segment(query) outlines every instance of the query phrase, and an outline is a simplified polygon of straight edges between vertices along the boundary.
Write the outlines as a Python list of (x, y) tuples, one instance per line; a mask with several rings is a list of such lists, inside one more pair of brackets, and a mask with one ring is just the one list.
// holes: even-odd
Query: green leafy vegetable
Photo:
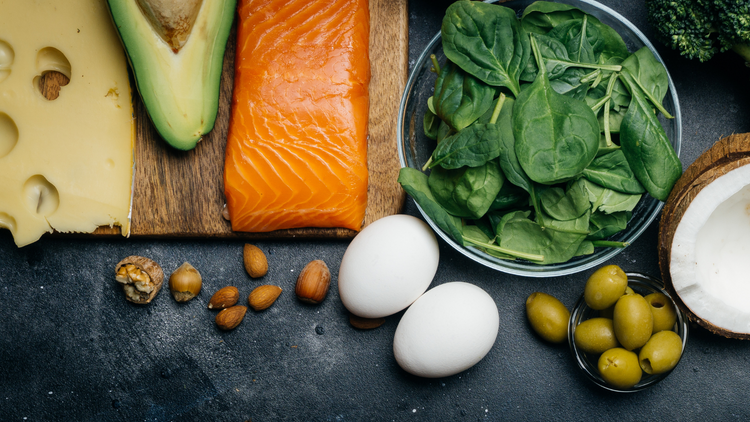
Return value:
[(446, 66), (443, 66), (435, 84), (435, 93), (433, 100), (434, 112), (453, 129), (459, 131), (472, 123), (492, 105), (495, 89), (485, 84), (462, 70), (457, 66), (449, 61)]
[(530, 179), (538, 183), (551, 184), (568, 180), (579, 174), (596, 157), (599, 141), (599, 129), (597, 117), (585, 102), (559, 94), (552, 89), (544, 69), (543, 60), (538, 51), (534, 37), (532, 37), (532, 47), (540, 69), (534, 82), (518, 96), (513, 111), (512, 122), (516, 155), (521, 166)]
[(438, 203), (454, 216), (475, 219), (481, 218), (489, 209), (500, 190), (505, 179), (496, 161), (490, 161), (480, 167), (465, 167), (448, 170), (436, 166), (431, 172), (428, 178), (428, 185)]
[(658, 62), (649, 48), (644, 46), (622, 62), (622, 66), (625, 79), (630, 84), (637, 85), (641, 92), (666, 118), (673, 118), (662, 105), (662, 101), (668, 89), (668, 76), (663, 66)]
[(589, 227), (590, 233), (587, 238), (589, 240), (602, 240), (621, 231), (626, 229), (628, 221), (631, 219), (632, 213), (628, 211), (622, 211), (609, 214), (601, 212), (596, 212), (591, 215), (589, 223)]
[(464, 166), (475, 167), (480, 166), (491, 160), (497, 158), (500, 153), (500, 132), (495, 124), (476, 124), (442, 140), (437, 146), (432, 155), (429, 167), (441, 166), (446, 169), (456, 169)]
[(436, 225), (460, 245), (464, 245), (462, 233), (462, 227), (460, 219), (451, 215), (442, 207), (437, 202), (431, 192), (428, 185), (428, 176), (416, 169), (405, 167), (400, 169), (398, 181), (404, 189), (415, 201)]
[(623, 72), (626, 83), (630, 90), (632, 99), (621, 125), (620, 134), (620, 140), (621, 148), (632, 170), (639, 182), (643, 185), (650, 195), (661, 201), (666, 200), (674, 184), (682, 173), (682, 165), (665, 132), (641, 90), (634, 82), (629, 80), (628, 72)]
[(490, 85), (507, 87), (516, 96), (520, 93), (519, 77), (529, 58), (530, 50), (528, 37), (517, 19), (514, 11), (506, 7), (471, 1), (461, 0), (448, 7), (442, 25), (442, 33), (443, 49), (446, 57), (470, 74)]
[(540, 200), (541, 206), (545, 213), (558, 220), (565, 221), (575, 219), (581, 216), (592, 207), (588, 199), (588, 193), (582, 183), (572, 183), (567, 191), (557, 187), (553, 187), (543, 190), (540, 195)]
[(611, 153), (597, 157), (582, 173), (584, 177), (604, 187), (612, 189), (620, 192), (632, 194), (639, 194), (646, 191), (641, 184), (636, 178), (630, 168), (623, 152), (619, 148)]

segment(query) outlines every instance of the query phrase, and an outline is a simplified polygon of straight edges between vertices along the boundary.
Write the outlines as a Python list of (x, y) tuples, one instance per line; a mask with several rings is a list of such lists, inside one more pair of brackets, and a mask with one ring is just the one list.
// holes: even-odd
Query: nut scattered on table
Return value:
[(122, 285), (127, 300), (137, 304), (147, 304), (156, 296), (162, 287), (164, 276), (162, 269), (156, 262), (148, 258), (137, 256), (129, 256), (120, 261), (116, 266), (115, 271), (116, 273), (115, 277), (116, 281)]
[(224, 309), (233, 306), (238, 302), (239, 298), (239, 292), (237, 288), (233, 286), (228, 286), (219, 290), (213, 295), (208, 304), (208, 309)]
[(170, 275), (169, 282), (170, 291), (177, 302), (186, 302), (197, 296), (201, 289), (202, 285), (202, 278), (200, 272), (187, 262), (185, 262)]
[(236, 328), (242, 321), (247, 311), (247, 306), (237, 305), (222, 310), (216, 315), (215, 322), (219, 329), (226, 331)]
[(243, 250), (243, 260), (246, 271), (253, 278), (257, 278), (265, 276), (268, 271), (268, 265), (266, 256), (261, 249), (254, 245), (249, 244), (245, 244)]
[(366, 330), (377, 328), (385, 323), (385, 318), (364, 318), (351, 313), (350, 312), (349, 320), (350, 324), (357, 329)]
[(330, 272), (325, 262), (321, 260), (314, 260), (307, 264), (298, 276), (295, 292), (300, 301), (315, 304), (319, 304), (324, 300), (328, 292), (330, 285)]
[(248, 302), (251, 308), (255, 311), (260, 311), (269, 308), (276, 300), (283, 291), (280, 287), (272, 285), (262, 285), (254, 289), (250, 294), (248, 298)]

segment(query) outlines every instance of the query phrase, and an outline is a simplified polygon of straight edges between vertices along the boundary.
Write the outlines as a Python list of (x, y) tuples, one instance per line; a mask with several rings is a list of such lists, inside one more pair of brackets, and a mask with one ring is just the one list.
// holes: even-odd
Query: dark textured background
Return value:
[[(524, 300), (533, 291), (546, 291), (573, 307), (591, 270), (578, 275), (545, 279), (516, 277), (489, 270), (455, 252), (441, 242), (441, 262), (433, 285), (456, 280), (474, 282), (494, 297), (501, 315), (501, 327), (495, 346), (479, 364), (456, 376), (433, 380), (412, 377), (398, 367), (392, 354), (392, 338), (401, 314), (390, 316), (384, 326), (372, 331), (357, 331), (348, 325), (347, 314), (338, 297), (335, 280), (347, 241), (265, 241), (256, 243), (269, 254), (270, 272), (262, 281), (253, 281), (243, 272), (241, 241), (47, 238), (17, 250), (8, 231), (0, 230), (0, 421), (48, 420), (107, 421), (303, 420), (308, 421), (418, 420), (423, 421), (464, 420), (747, 420), (750, 416), (747, 400), (750, 395), (750, 342), (723, 339), (694, 326), (682, 362), (664, 382), (644, 392), (620, 395), (602, 391), (578, 372), (567, 347), (546, 345), (530, 331), (525, 319)], [(750, 72), (736, 56), (726, 53), (705, 64), (686, 60), (657, 44), (677, 87), (683, 118), (682, 161), (686, 167), (717, 140), (732, 133), (750, 132)], [(188, 260), (204, 275), (204, 288), (197, 300), (178, 305), (165, 289), (149, 306), (139, 307), (125, 301), (112, 276), (114, 265), (130, 253), (152, 257), (169, 273)], [(222, 333), (213, 326), (214, 313), (204, 308), (212, 292), (228, 284), (238, 285), (243, 298), (259, 283), (279, 284), (285, 291), (274, 306), (262, 313), (251, 312), (234, 332)], [(334, 283), (327, 299), (320, 307), (300, 304), (292, 292), (298, 271), (312, 259), (324, 259), (332, 269)], [(437, 30), (448, 1), (410, 0), (410, 65)], [(633, 245), (610, 261), (626, 269), (658, 276), (656, 221)], [(653, 40), (642, 1), (603, 1), (622, 14)], [(404, 212), (418, 215), (410, 198)]]

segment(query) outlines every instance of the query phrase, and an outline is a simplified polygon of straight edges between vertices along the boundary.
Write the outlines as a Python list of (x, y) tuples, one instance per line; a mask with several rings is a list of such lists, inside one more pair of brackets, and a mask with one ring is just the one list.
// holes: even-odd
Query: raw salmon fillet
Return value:
[(339, 227), (360, 230), (365, 213), (368, 181), (367, 158), (368, 87), (370, 77), (368, 47), (369, 33), (369, 13), (367, 0), (241, 0), (238, 10), (240, 18), (235, 66), (235, 82), (225, 161), (224, 184), (229, 214), (234, 231), (265, 232), (280, 229), (308, 227)]

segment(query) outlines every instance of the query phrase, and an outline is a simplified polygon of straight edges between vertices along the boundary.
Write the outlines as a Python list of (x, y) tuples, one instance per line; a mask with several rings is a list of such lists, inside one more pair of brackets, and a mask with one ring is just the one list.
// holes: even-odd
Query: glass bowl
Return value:
[[(430, 69), (432, 65), (430, 55), (434, 53), (442, 64), (445, 59), (439, 32), (419, 57), (409, 77), (400, 105), (398, 119), (398, 152), (401, 166), (421, 169), (435, 147), (435, 142), (423, 135), (423, 119), (428, 99), (433, 93), (436, 76)], [(541, 265), (521, 260), (503, 260), (492, 256), (472, 246), (461, 246), (454, 241), (433, 222), (417, 204), (419, 210), (427, 222), (440, 237), (458, 251), (469, 258), (488, 267), (511, 274), (535, 277), (546, 277), (573, 274), (600, 265), (620, 252), (621, 248), (597, 248), (593, 254), (574, 258), (565, 263)], [(654, 47), (638, 28), (610, 8), (589, 0), (565, 0), (560, 2), (576, 7), (594, 16), (618, 32), (631, 52), (647, 45), (658, 61), (664, 64)], [(655, 219), (664, 205), (646, 193), (634, 210), (627, 229), (611, 236), (608, 240), (632, 244), (638, 237)], [(672, 145), (679, 157), (681, 141), (681, 115), (676, 91), (669, 73), (669, 88), (664, 101), (665, 108), (673, 115), (675, 119), (665, 119), (660, 115), (660, 120)], [(512, 0), (501, 4), (520, 12), (533, 1), (529, 0)]]
[[(576, 347), (574, 337), (577, 326), (587, 319), (599, 316), (599, 312), (588, 307), (582, 294), (572, 311), (568, 327), (568, 340), (569, 346), (579, 368), (586, 374), (587, 378), (604, 389), (615, 392), (637, 392), (652, 386), (666, 378), (674, 369), (660, 374), (649, 375), (644, 372), (639, 383), (628, 389), (620, 389), (607, 384), (599, 374), (598, 367), (598, 361), (599, 355), (585, 353)], [(643, 296), (653, 293), (662, 293), (669, 298), (678, 315), (674, 330), (682, 340), (682, 348), (683, 356), (689, 333), (688, 319), (685, 314), (674, 304), (674, 300), (664, 288), (661, 281), (644, 274), (636, 273), (626, 273), (628, 280), (628, 286)]]

